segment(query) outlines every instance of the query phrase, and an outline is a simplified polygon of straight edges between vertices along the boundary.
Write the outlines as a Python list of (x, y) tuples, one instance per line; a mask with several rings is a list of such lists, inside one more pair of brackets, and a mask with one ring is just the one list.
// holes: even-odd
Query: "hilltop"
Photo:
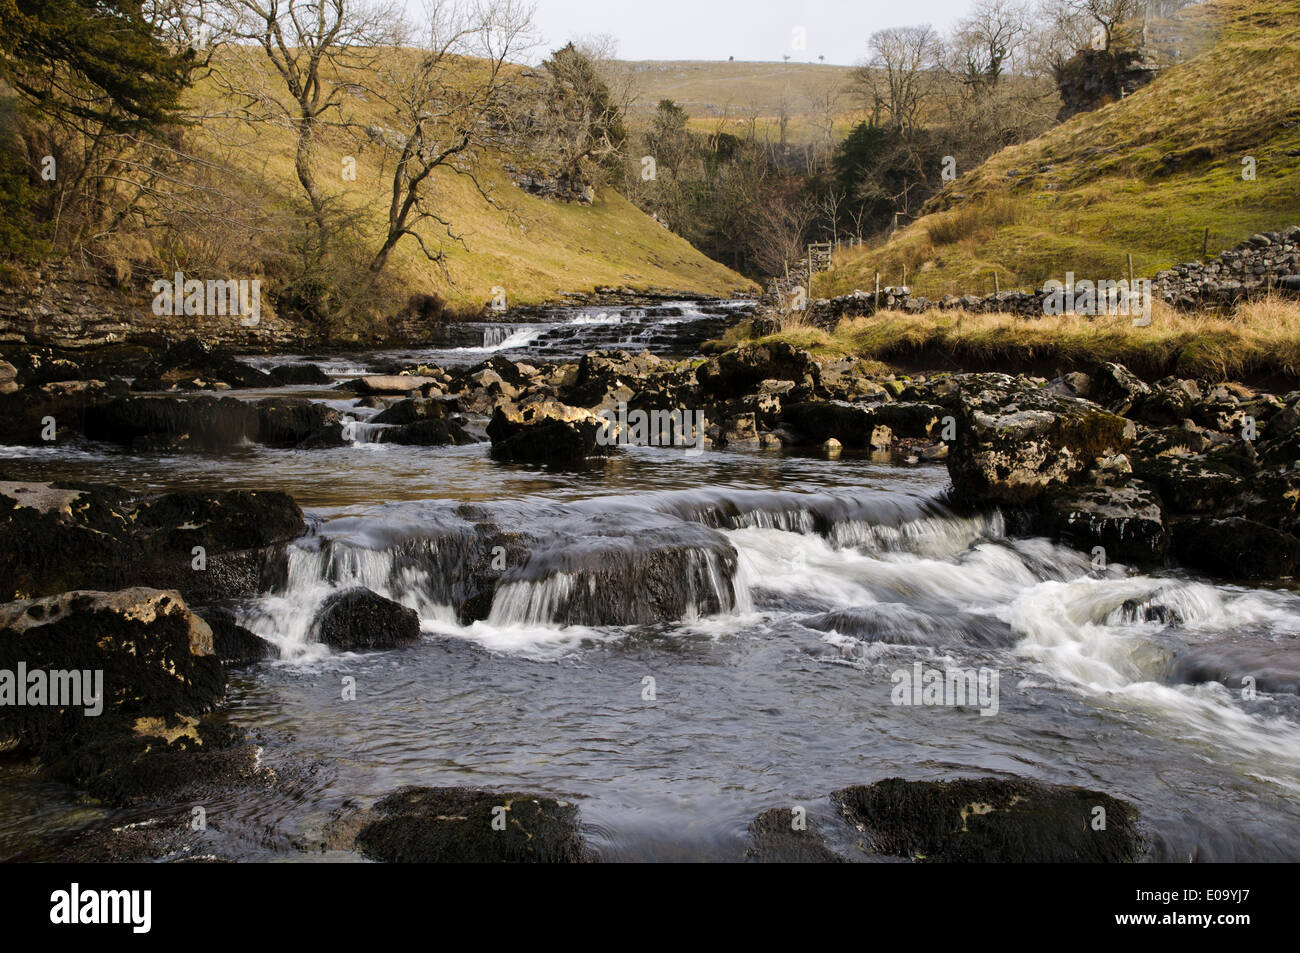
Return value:
[(835, 135), (842, 138), (857, 115), (847, 94), (856, 71), (854, 67), (818, 63), (713, 61), (625, 61), (619, 65), (628, 71), (637, 97), (632, 113), (653, 109), (661, 99), (671, 99), (692, 116), (691, 126), (700, 132), (731, 131), (755, 123), (757, 137), (778, 140), (781, 113), (788, 115), (787, 140), (797, 145), (822, 139), (829, 116)]

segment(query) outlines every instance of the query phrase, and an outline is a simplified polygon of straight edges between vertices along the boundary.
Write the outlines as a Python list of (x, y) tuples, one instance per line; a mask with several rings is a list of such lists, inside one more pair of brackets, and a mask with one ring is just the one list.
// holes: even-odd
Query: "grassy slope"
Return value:
[[(817, 138), (822, 134), (808, 97), (830, 87), (846, 90), (850, 87), (855, 69), (851, 67), (811, 63), (704, 61), (632, 61), (625, 64), (632, 72), (637, 97), (634, 112), (652, 110), (662, 98), (672, 99), (692, 116), (691, 125), (698, 132), (710, 133), (720, 128), (738, 135), (748, 133), (748, 117), (755, 116), (756, 136), (773, 141), (779, 137), (778, 117), (783, 96), (791, 117), (786, 135), (793, 144)], [(836, 135), (843, 138), (859, 116), (849, 95), (841, 95), (834, 127)]]
[[(615, 191), (603, 188), (592, 206), (547, 201), (527, 195), (513, 186), (495, 161), (489, 161), (483, 180), (493, 186), (496, 199), (510, 214), (493, 208), (481, 198), (467, 178), (441, 172), (435, 174), (436, 207), (467, 245), (448, 244), (435, 222), (421, 227), (422, 236), (435, 248), (441, 235), (449, 251), (450, 285), (438, 267), (428, 262), (410, 238), (397, 247), (388, 266), (405, 293), (438, 292), (455, 305), (477, 307), (490, 299), (493, 286), (505, 287), (510, 304), (526, 304), (556, 299), (561, 293), (610, 286), (724, 295), (736, 289), (757, 290), (749, 281), (710, 259), (636, 209)], [(333, 201), (358, 213), (372, 253), (386, 224), (392, 157), (373, 144), (361, 144), (324, 132), (314, 167), (320, 182)], [(192, 133), (199, 153), (253, 172), (260, 180), (261, 200), (283, 206), (300, 199), (301, 188), (293, 172), (294, 138), (289, 128), (267, 125), (258, 127), (251, 140), (248, 126), (213, 117)], [(349, 103), (352, 116), (362, 122), (391, 129), (391, 121), (381, 104), (358, 97)], [(272, 90), (274, 77), (266, 60), (251, 56), (244, 68), (258, 71)], [(216, 108), (220, 101), (212, 87), (204, 84), (195, 91), (196, 102)], [(356, 156), (356, 181), (344, 181), (340, 173), (344, 155)], [(242, 153), (230, 144), (248, 142)]]
[[(1137, 273), (1147, 275), (1200, 255), (1204, 229), (1209, 227), (1211, 254), (1258, 232), (1300, 222), (1300, 157), (1285, 154), (1300, 149), (1300, 0), (1217, 0), (1185, 12), (1194, 25), (1213, 34), (1210, 49), (1171, 69), (1131, 97), (1070, 120), (1029, 143), (1005, 149), (936, 196), (932, 212), (901, 230), (883, 246), (841, 252), (832, 270), (814, 281), (815, 293), (825, 296), (872, 288), (878, 271), (884, 284), (900, 282), (904, 264), (914, 292), (926, 295), (991, 291), (995, 269), (1002, 288), (1032, 288), (1071, 269), (1081, 277), (1121, 277), (1126, 271), (1126, 253), (1132, 253)], [(1249, 154), (1257, 160), (1257, 180), (1243, 182), (1241, 159)]]

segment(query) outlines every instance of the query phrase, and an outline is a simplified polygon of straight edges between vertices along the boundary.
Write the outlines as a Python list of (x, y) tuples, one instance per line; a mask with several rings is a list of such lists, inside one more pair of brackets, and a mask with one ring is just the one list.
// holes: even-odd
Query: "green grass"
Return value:
[[(1211, 255), (1254, 234), (1300, 222), (1300, 155), (1286, 155), (1300, 150), (1300, 0), (1214, 0), (1184, 13), (1192, 25), (1210, 38), (1205, 51), (1167, 70), (1131, 97), (1076, 117), (1028, 143), (1003, 150), (935, 196), (924, 215), (877, 246), (843, 250), (813, 284), (816, 295), (831, 296), (873, 287), (877, 271), (884, 283), (900, 283), (904, 268), (914, 293), (929, 296), (992, 292), (995, 270), (1001, 288), (1029, 290), (1068, 271), (1095, 278), (1124, 276), (1129, 253), (1140, 276), (1200, 257), (1207, 227)], [(1244, 182), (1241, 159), (1254, 156), (1258, 178)]]

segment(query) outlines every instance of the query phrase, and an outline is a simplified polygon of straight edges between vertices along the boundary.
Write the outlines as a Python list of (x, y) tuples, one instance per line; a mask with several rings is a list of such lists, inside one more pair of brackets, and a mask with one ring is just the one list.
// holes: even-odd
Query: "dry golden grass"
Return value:
[(942, 354), (960, 366), (1006, 366), (1010, 371), (1031, 364), (1056, 363), (1063, 367), (1087, 368), (1106, 361), (1120, 362), (1145, 375), (1177, 374), (1215, 380), (1274, 375), (1300, 380), (1300, 301), (1273, 297), (1243, 304), (1228, 314), (1182, 314), (1157, 301), (1153, 303), (1150, 325), (1136, 327), (1131, 316), (1084, 317), (1069, 315), (1026, 318), (1011, 314), (980, 314), (958, 309), (911, 315), (893, 310), (841, 322), (833, 333), (806, 325), (789, 328), (769, 337), (809, 349), (820, 358), (854, 356), (888, 362), (908, 361), (925, 352)]
[[(429, 205), (450, 222), (458, 242), (434, 221), (416, 227), (427, 246), (447, 251), (446, 270), (426, 259), (416, 242), (407, 237), (397, 246), (363, 316), (394, 313), (414, 294), (438, 294), (456, 311), (475, 313), (503, 287), (509, 305), (534, 304), (602, 286), (708, 295), (758, 291), (753, 283), (704, 255), (610, 189), (600, 189), (592, 206), (543, 200), (515, 188), (502, 166), (503, 156), (487, 154), (480, 175), (499, 207), (484, 200), (468, 178), (440, 168), (428, 182)], [(144, 229), (114, 236), (112, 252), (144, 272), (180, 270), (224, 274), (268, 274), (269, 262), (295, 261), (295, 245), (306, 231), (303, 192), (294, 170), (295, 136), (287, 121), (248, 124), (232, 116), (232, 97), (209, 77), (187, 93), (187, 106), (199, 120), (185, 131), (187, 149), (202, 161), (190, 164), (207, 173), (211, 190), (230, 197), (230, 208), (184, 217), (166, 234)], [(390, 81), (417, 52), (408, 50), (384, 53), (364, 77), (370, 89), (345, 96), (341, 113), (331, 113), (375, 134), (347, 133), (326, 123), (319, 130), (312, 169), (333, 213), (356, 222), (344, 248), (361, 273), (385, 237), (395, 151), (376, 140), (400, 141), (401, 124), (393, 109), (371, 90), (391, 92)], [(237, 88), (258, 89), (282, 102), (288, 101), (281, 81), (261, 51), (250, 47), (224, 50), (216, 63)], [(345, 156), (355, 160), (355, 178), (344, 177)], [(280, 290), (272, 280), (266, 287), (274, 296)]]

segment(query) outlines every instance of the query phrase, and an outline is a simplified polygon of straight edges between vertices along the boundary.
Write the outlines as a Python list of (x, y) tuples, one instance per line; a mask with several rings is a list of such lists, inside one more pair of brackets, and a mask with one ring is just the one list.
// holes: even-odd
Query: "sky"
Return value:
[(945, 33), (974, 4), (972, 0), (702, 0), (536, 0), (536, 23), (543, 40), (539, 53), (526, 58), (533, 62), (571, 39), (591, 34), (610, 34), (618, 39), (618, 57), (629, 60), (659, 59), (738, 60), (779, 61), (788, 53), (793, 61), (814, 62), (822, 55), (827, 63), (852, 66), (865, 58), (867, 36), (881, 28), (928, 23)]

